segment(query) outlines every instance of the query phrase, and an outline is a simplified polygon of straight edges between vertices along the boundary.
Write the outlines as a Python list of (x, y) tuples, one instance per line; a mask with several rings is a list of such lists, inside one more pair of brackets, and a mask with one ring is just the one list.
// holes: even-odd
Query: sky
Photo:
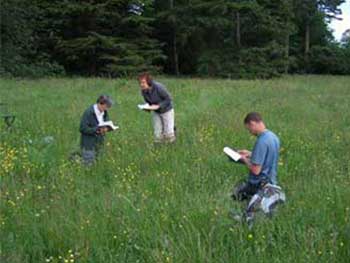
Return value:
[(350, 0), (346, 0), (340, 7), (342, 10), (342, 14), (340, 17), (344, 19), (342, 20), (337, 20), (333, 19), (330, 25), (330, 28), (334, 30), (333, 34), (335, 37), (335, 39), (339, 41), (341, 38), (342, 34), (345, 30), (350, 29)]

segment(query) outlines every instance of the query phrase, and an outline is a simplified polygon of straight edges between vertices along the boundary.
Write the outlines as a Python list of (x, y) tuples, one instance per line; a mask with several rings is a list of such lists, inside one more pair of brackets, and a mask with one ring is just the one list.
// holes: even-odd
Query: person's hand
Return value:
[(97, 129), (96, 133), (99, 134), (104, 135), (108, 130), (108, 128), (106, 127), (101, 127)]
[(238, 150), (238, 153), (243, 157), (249, 158), (251, 156), (251, 152), (247, 150), (243, 149), (245, 150)]
[(150, 105), (149, 109), (152, 110), (158, 110), (160, 107), (161, 106), (157, 104), (154, 104)]
[(241, 154), (241, 158), (240, 161), (245, 164), (248, 165), (250, 162), (250, 158), (248, 156), (244, 155)]

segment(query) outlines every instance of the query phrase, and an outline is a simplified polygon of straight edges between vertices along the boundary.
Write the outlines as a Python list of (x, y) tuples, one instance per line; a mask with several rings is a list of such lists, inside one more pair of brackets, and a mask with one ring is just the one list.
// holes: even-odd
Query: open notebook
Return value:
[(115, 125), (114, 125), (112, 121), (108, 121), (100, 123), (99, 123), (98, 127), (102, 128), (103, 127), (107, 127), (109, 131), (119, 129), (119, 127)]
[(224, 147), (223, 152), (224, 150), (224, 153), (230, 157), (230, 158), (236, 162), (238, 162), (242, 157), (238, 152), (234, 150), (229, 147)]

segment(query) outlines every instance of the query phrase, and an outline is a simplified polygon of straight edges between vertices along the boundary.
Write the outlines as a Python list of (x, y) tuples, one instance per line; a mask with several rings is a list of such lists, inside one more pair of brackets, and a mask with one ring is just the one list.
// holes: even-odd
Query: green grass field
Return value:
[[(273, 80), (244, 81), (158, 78), (168, 87), (174, 98), (178, 139), (175, 145), (154, 147), (150, 114), (136, 110), (136, 105), (142, 102), (137, 82), (133, 80), (83, 79), (17, 80), (0, 80), (0, 102), (8, 103), (8, 111), (16, 114), (17, 118), (11, 131), (6, 129), (2, 119), (0, 125), (0, 261), (13, 263), (22, 262), (270, 262), (349, 262), (350, 252), (350, 105), (350, 77), (314, 76), (292, 76)], [(243, 119), (250, 110), (261, 112), (269, 128), (279, 135), (282, 145), (279, 167), (279, 180), (287, 195), (287, 204), (281, 206), (273, 220), (259, 217), (253, 229), (232, 220), (229, 216), (230, 209), (238, 209), (242, 206), (229, 198), (232, 186), (247, 175), (246, 167), (229, 162), (222, 150), (225, 145), (250, 149), (256, 140), (244, 128)], [(82, 113), (102, 93), (109, 93), (118, 103), (110, 112), (111, 119), (118, 123), (120, 131), (106, 135), (106, 152), (102, 161), (90, 169), (68, 161), (69, 154), (79, 147), (79, 123)], [(53, 142), (45, 143), (46, 136), (53, 136)]]

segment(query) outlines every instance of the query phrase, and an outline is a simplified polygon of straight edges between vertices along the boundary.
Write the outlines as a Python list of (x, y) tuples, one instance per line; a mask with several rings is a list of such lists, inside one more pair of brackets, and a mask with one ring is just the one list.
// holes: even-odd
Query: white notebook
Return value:
[(150, 108), (151, 106), (147, 103), (143, 104), (138, 104), (137, 107), (141, 110), (152, 110)]
[(226, 154), (232, 159), (236, 162), (240, 160), (242, 157), (239, 153), (232, 149), (228, 147), (224, 147), (224, 149), (223, 150), (225, 154)]
[(99, 123), (98, 127), (106, 127), (110, 129), (111, 130), (115, 130), (119, 128), (118, 126), (114, 125), (112, 121), (105, 121), (107, 122), (103, 122)]

